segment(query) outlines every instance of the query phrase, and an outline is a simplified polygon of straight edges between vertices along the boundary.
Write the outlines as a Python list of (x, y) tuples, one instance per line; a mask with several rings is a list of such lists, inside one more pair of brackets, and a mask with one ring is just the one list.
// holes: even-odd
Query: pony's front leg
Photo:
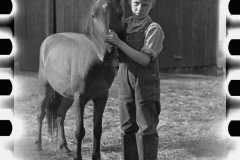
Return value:
[(101, 160), (100, 149), (100, 143), (102, 132), (102, 120), (103, 114), (106, 104), (108, 98), (108, 94), (107, 92), (104, 96), (100, 97), (97, 98), (93, 100), (94, 106), (93, 120), (94, 126), (93, 134), (94, 138), (93, 143), (92, 160)]
[(63, 151), (61, 152), (67, 153), (71, 152), (70, 151), (67, 145), (67, 142), (65, 136), (64, 126), (64, 122), (66, 115), (67, 111), (71, 106), (73, 102), (73, 101), (74, 100), (70, 99), (64, 97), (62, 100), (57, 112), (58, 117), (57, 117), (59, 133), (60, 141), (59, 148)]
[(52, 93), (52, 89), (50, 87), (46, 87), (44, 88), (45, 92), (45, 96), (43, 100), (41, 105), (39, 105), (38, 110), (37, 118), (38, 126), (37, 136), (35, 142), (35, 150), (38, 151), (42, 151), (42, 140), (41, 136), (42, 132), (42, 123), (44, 118), (46, 114), (45, 109), (48, 107), (49, 103), (49, 99)]
[(82, 160), (81, 149), (81, 147), (82, 141), (85, 135), (85, 131), (83, 119), (84, 111), (85, 106), (88, 101), (84, 96), (80, 96), (76, 94), (75, 96), (74, 94), (74, 103), (76, 111), (76, 130), (75, 134), (77, 142), (76, 157), (75, 156), (74, 160)]

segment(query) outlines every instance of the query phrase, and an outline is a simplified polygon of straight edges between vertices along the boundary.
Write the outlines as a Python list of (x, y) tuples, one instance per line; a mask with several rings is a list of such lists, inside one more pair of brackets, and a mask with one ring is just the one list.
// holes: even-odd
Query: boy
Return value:
[(148, 14), (150, 10), (154, 7), (156, 0), (128, 0), (131, 6), (133, 16), (126, 19), (123, 23), (125, 26), (124, 34), (121, 41), (113, 31), (110, 31), (106, 40), (119, 48), (119, 70), (118, 74), (119, 86), (119, 95), (120, 119), (122, 134), (121, 133), (124, 160), (157, 160), (158, 148), (158, 133), (156, 129), (159, 122), (159, 115), (161, 110), (160, 103), (160, 84), (158, 62), (158, 58), (157, 58), (163, 47), (164, 34), (159, 24), (152, 21)]

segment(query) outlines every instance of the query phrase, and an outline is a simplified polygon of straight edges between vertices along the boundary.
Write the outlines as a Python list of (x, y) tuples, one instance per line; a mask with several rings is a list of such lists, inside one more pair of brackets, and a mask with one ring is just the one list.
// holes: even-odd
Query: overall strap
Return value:
[(140, 32), (145, 32), (151, 23), (155, 22), (150, 19), (140, 30)]
[(123, 23), (122, 29), (123, 27), (122, 32), (124, 34), (126, 34), (127, 28), (128, 27), (127, 23)]
[(128, 23), (123, 23), (122, 25), (122, 29), (119, 35), (119, 38), (124, 41), (125, 41), (126, 37), (126, 33), (128, 25), (126, 24)]
[[(126, 56), (124, 52), (118, 48), (117, 49), (117, 55), (119, 63), (124, 62), (126, 62), (127, 57)], [(122, 29), (121, 33), (119, 37), (122, 41), (126, 41), (127, 36), (126, 35), (126, 31), (128, 26), (127, 23), (123, 23)]]

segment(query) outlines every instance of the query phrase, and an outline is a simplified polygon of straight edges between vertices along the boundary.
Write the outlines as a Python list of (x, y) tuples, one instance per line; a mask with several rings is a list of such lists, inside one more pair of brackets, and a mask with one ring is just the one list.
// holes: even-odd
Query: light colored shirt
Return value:
[[(141, 50), (141, 52), (147, 54), (151, 56), (151, 59), (152, 61), (159, 55), (163, 48), (163, 42), (165, 38), (164, 33), (161, 27), (158, 23), (154, 22), (150, 24), (144, 34), (145, 34), (144, 46), (143, 47)], [(127, 29), (126, 33), (132, 33), (137, 32), (144, 27), (144, 26), (151, 18), (150, 16), (146, 16), (145, 18), (140, 21), (137, 20), (132, 17), (134, 16), (130, 16), (123, 21), (123, 23), (127, 23)]]

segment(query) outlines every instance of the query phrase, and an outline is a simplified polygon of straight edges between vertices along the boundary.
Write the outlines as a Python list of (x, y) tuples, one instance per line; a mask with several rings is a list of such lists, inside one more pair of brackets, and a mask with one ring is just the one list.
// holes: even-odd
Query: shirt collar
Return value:
[(141, 20), (137, 20), (136, 18), (132, 17), (131, 22), (132, 22), (132, 26), (134, 27), (138, 27), (145, 24), (146, 22), (150, 20), (150, 16), (148, 14), (146, 17)]
[(137, 20), (132, 16), (126, 19), (126, 24), (127, 22), (128, 26), (127, 32), (132, 32), (137, 29), (138, 30), (146, 24), (151, 18), (148, 14), (146, 17), (139, 21), (140, 20)]

